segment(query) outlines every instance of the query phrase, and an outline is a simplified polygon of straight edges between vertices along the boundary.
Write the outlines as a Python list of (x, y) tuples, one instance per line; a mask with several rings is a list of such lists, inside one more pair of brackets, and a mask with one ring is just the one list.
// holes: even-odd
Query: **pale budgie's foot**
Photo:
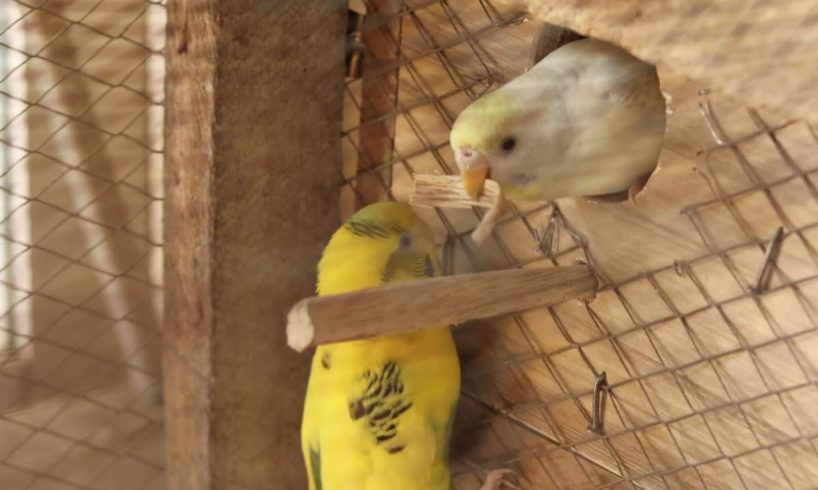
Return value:
[(516, 473), (514, 471), (507, 469), (496, 469), (488, 472), (485, 480), (480, 490), (500, 490), (504, 482), (505, 476), (509, 475), (513, 475)]
[(636, 203), (636, 197), (643, 189), (647, 183), (648, 179), (651, 177), (652, 173), (649, 173), (642, 177), (641, 177), (629, 187), (628, 192), (628, 197), (631, 203), (635, 205)]

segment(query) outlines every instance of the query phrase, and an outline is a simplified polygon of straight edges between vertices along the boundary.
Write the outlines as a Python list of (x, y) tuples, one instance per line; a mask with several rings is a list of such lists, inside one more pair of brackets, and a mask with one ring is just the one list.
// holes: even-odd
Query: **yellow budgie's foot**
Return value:
[(480, 490), (500, 490), (503, 485), (505, 476), (509, 475), (513, 475), (516, 473), (514, 471), (507, 469), (496, 469), (488, 472), (485, 480)]

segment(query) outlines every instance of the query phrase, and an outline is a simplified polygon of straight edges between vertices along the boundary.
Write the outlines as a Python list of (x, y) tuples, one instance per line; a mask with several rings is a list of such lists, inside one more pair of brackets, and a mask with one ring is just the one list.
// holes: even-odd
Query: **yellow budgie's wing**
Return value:
[[(311, 376), (308, 384), (303, 411), (301, 433), (301, 444), (303, 459), (306, 467), (308, 478), (308, 486), (309, 490), (322, 490), (320, 479), (321, 472), (320, 468), (321, 464), (321, 458), (318, 438), (320, 427), (319, 423), (320, 419), (319, 407), (316, 406), (316, 398), (313, 392), (315, 388), (314, 376)], [(314, 357), (312, 370), (315, 374), (315, 363), (316, 359)]]
[(408, 338), (349, 343), (320, 348), (324, 364), (316, 361), (308, 390), (302, 434), (302, 447), (309, 474), (311, 490), (377, 490), (386, 488), (394, 490), (448, 490), (448, 442), (459, 390), (459, 365), (448, 329), (438, 329)]

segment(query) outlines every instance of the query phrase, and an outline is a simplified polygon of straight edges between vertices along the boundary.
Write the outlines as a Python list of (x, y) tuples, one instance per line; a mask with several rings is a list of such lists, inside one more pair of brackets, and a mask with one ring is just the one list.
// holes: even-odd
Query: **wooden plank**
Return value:
[(338, 225), (339, 143), (344, 66), (345, 3), (320, 0), (281, 0), (262, 2), (251, 0), (171, 0), (168, 6), (165, 202), (166, 272), (166, 315), (164, 347), (168, 489), (217, 489), (306, 488), (298, 435), (308, 359), (287, 349), (284, 335), (287, 310), (294, 302), (314, 291), (315, 265), (326, 240)]
[[(544, 21), (568, 27), (577, 32), (613, 42), (627, 49), (640, 58), (689, 77), (703, 86), (747, 101), (746, 105), (775, 107), (791, 117), (806, 117), (814, 120), (818, 115), (818, 101), (811, 95), (818, 80), (805, 61), (818, 56), (818, 31), (815, 26), (818, 4), (809, 1), (789, 2), (764, 2), (692, 0), (683, 2), (668, 0), (649, 2), (630, 0), (616, 2), (615, 7), (606, 0), (524, 0), (534, 16)], [(497, 3), (521, 3), (517, 0), (504, 0)]]
[(583, 38), (584, 37), (572, 31), (553, 24), (542, 22), (540, 21), (534, 37), (528, 64), (529, 69), (535, 65), (553, 51), (566, 44)]
[(366, 204), (386, 199), (392, 178), (392, 167), (369, 171), (392, 158), (396, 120), (392, 117), (383, 117), (394, 112), (397, 106), (398, 84), (400, 69), (397, 64), (402, 20), (397, 14), (400, 8), (400, 3), (393, 0), (365, 0), (366, 12), (363, 29), (364, 57), (364, 73), (380, 72), (385, 67), (395, 67), (388, 70), (381, 76), (374, 77), (370, 76), (362, 78), (361, 124), (358, 135), (361, 147), (361, 154), (358, 159), (358, 176), (355, 182), (359, 208)]
[(448, 324), (456, 325), (470, 320), (483, 319), (544, 306), (549, 306), (572, 299), (593, 297), (598, 284), (593, 272), (586, 266), (568, 266), (543, 269), (514, 269), (436, 278), (394, 284), (339, 295), (309, 298), (296, 304), (290, 312), (287, 330), (289, 345), (298, 352), (318, 344), (358, 339)]

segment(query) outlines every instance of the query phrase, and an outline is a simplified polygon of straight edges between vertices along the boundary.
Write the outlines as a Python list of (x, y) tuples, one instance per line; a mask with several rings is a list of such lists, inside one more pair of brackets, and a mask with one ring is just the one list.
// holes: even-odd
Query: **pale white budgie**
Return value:
[(635, 58), (622, 49), (609, 43), (593, 39), (582, 39), (560, 47), (541, 60), (530, 70), (497, 90), (478, 99), (460, 114), (452, 128), (450, 139), (466, 190), (476, 200), (488, 176), (498, 182), (507, 197), (525, 200), (545, 200), (571, 196), (599, 196), (624, 198), (639, 191), (655, 168), (665, 132), (665, 101), (661, 93), (655, 68)]

